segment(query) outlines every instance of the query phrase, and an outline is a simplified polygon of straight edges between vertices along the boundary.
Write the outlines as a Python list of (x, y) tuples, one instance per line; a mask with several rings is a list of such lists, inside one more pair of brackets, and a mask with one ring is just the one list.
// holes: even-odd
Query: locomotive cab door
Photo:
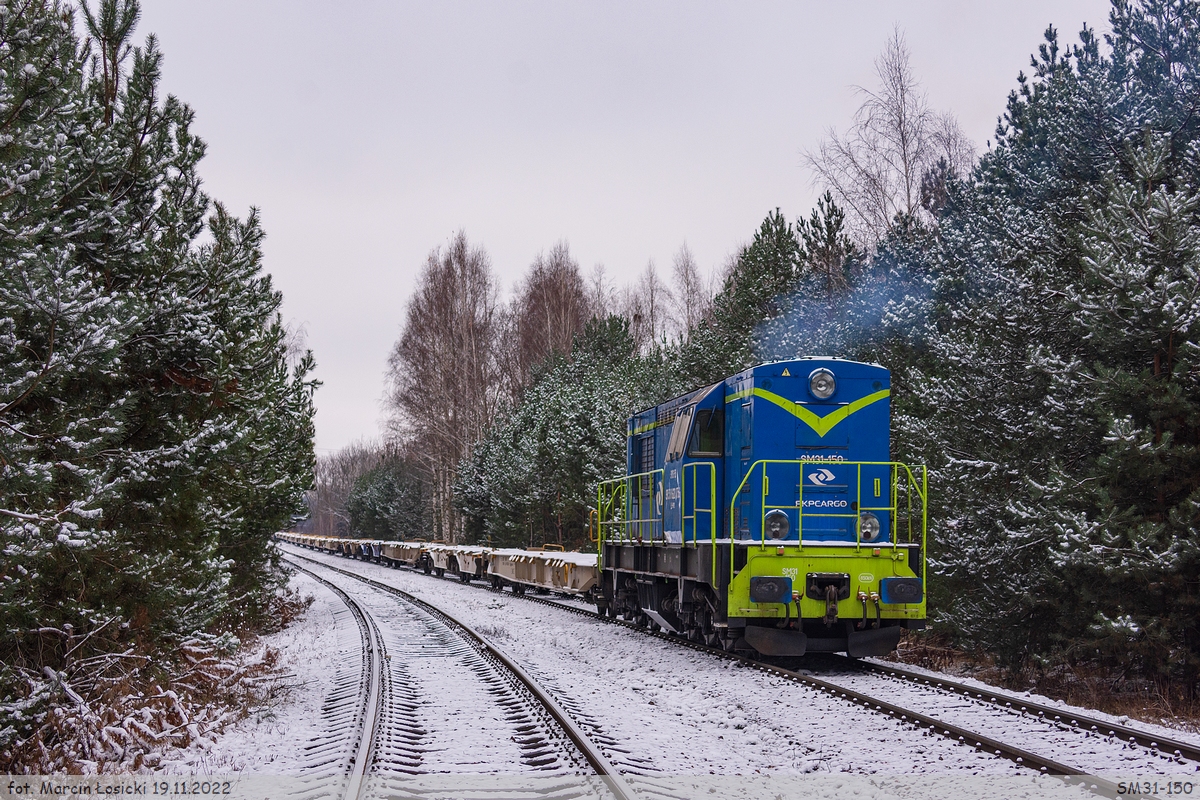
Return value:
[(709, 542), (719, 534), (720, 495), (723, 484), (724, 410), (702, 399), (699, 403), (685, 407), (677, 415), (668, 445), (664, 465), (664, 528), (668, 542), (681, 543)]

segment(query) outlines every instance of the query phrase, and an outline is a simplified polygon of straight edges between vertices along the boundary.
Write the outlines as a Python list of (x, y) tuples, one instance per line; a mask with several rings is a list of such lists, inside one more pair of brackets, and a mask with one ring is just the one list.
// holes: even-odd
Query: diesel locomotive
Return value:
[(591, 522), (596, 554), (506, 549), (421, 542), (389, 542), (281, 533), (280, 540), (339, 555), (489, 583), (493, 589), (563, 593), (596, 603), (600, 612), (749, 655), (784, 659), (819, 652), (844, 652), (853, 657), (887, 654), (895, 649), (903, 629), (923, 629), (926, 616), (927, 473), (924, 467), (890, 460), (890, 379), (882, 366), (831, 358), (807, 358), (761, 365), (635, 414), (627, 422), (626, 475), (600, 484)]
[(626, 476), (600, 484), (593, 522), (600, 569), (599, 611), (728, 649), (772, 657), (793, 657), (815, 652), (845, 652), (852, 657), (887, 654), (896, 647), (902, 630), (925, 627), (927, 473), (924, 467), (890, 460), (890, 376), (882, 366), (831, 358), (804, 358), (761, 365), (633, 415), (628, 421)]

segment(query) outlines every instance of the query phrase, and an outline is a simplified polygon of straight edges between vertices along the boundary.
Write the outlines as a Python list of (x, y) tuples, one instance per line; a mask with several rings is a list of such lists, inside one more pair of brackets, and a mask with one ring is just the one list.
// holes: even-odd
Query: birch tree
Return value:
[(856, 87), (863, 100), (848, 131), (842, 134), (831, 128), (816, 150), (808, 152), (804, 157), (814, 174), (814, 182), (827, 188), (849, 215), (849, 229), (861, 247), (870, 248), (895, 226), (897, 218), (933, 219), (928, 209), (922, 205), (922, 182), (927, 182), (926, 197), (933, 201), (937, 177), (966, 175), (973, 161), (973, 149), (952, 115), (933, 111), (911, 67), (909, 49), (898, 27), (875, 62), (877, 88)]
[(528, 385), (532, 369), (554, 354), (570, 355), (573, 339), (583, 328), (590, 315), (586, 287), (577, 262), (571, 256), (567, 242), (559, 242), (545, 255), (539, 255), (527, 272), (512, 311), (516, 323), (515, 338), (520, 385)]
[(454, 508), (452, 489), (458, 464), (470, 451), (496, 413), (500, 387), (498, 364), (498, 291), (487, 254), (482, 248), (472, 246), (461, 231), (444, 247), (430, 252), (408, 306), (403, 331), (389, 358), (391, 425), (395, 432), (409, 431), (414, 437), (430, 482), (431, 515), (435, 538), (456, 543), (461, 535), (461, 522)]

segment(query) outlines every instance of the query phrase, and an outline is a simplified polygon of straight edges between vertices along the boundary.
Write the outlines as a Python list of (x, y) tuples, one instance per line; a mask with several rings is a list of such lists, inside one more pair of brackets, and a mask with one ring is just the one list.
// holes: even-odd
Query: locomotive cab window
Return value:
[(723, 453), (724, 434), (723, 417), (723, 409), (708, 409), (696, 411), (688, 452), (689, 456), (703, 456), (720, 457)]
[(694, 406), (689, 406), (678, 414), (674, 422), (667, 450), (666, 461), (672, 461), (677, 460), (683, 456), (684, 446), (687, 439), (687, 434), (692, 418)]

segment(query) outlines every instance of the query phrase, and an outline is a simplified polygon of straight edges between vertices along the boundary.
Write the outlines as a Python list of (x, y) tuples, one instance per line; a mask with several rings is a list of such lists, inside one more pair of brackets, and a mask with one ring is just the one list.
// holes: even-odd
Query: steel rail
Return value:
[(398, 597), (431, 613), (450, 624), (497, 659), (542, 705), (601, 778), (617, 800), (639, 800), (637, 795), (603, 753), (552, 696), (509, 656), (470, 627), (438, 607), (400, 589), (344, 569), (299, 554), (289, 553), (283, 557), (310, 575), (309, 570), (295, 563), (294, 559), (300, 558)]
[(678, 637), (640, 627), (631, 622), (599, 616), (584, 609), (565, 605), (543, 598), (524, 596), (527, 600), (600, 619), (666, 641), (720, 657), (818, 689), (837, 698), (877, 711), (963, 744), (974, 744), (976, 749), (987, 750), (1020, 766), (1048, 775), (1062, 777), (1108, 797), (1117, 797), (1117, 783), (1090, 775), (1077, 768), (1067, 765), (966, 729), (825, 680)]
[(310, 570), (292, 561), (293, 566), (328, 588), (338, 596), (352, 613), (359, 624), (368, 665), (368, 679), (360, 725), (361, 734), (351, 762), (344, 798), (348, 800), (361, 800), (366, 786), (366, 777), (374, 758), (374, 751), (382, 708), (382, 671), (386, 662), (386, 654), (381, 635), (371, 616), (352, 598), (344, 590)]
[(1088, 732), (1120, 738), (1148, 749), (1171, 754), (1194, 761), (1200, 761), (1200, 746), (1159, 736), (1123, 725), (993, 691), (988, 691), (951, 680), (924, 674), (897, 664), (857, 661), (845, 658), (848, 667), (878, 673), (953, 692), (962, 696), (1010, 710), (1034, 714), (1046, 720)]
[[(1189, 760), (1200, 761), (1200, 746), (1139, 730), (1119, 724), (993, 691), (987, 691), (947, 679), (928, 675), (891, 663), (885, 664), (853, 659), (835, 654), (820, 654), (842, 659), (846, 668), (879, 673), (905, 679), (934, 688), (945, 688), (972, 700), (980, 701), (1010, 711), (1032, 713), (1047, 721), (1086, 733), (1092, 733), (1120, 738), (1159, 753), (1165, 752)], [(623, 626), (641, 633), (700, 651), (716, 654), (757, 666), (771, 666), (678, 636), (652, 631), (629, 621), (602, 616), (590, 610), (560, 603), (550, 599), (524, 594), (518, 596), (526, 600)], [(838, 691), (851, 692), (843, 687)], [(807, 676), (795, 673), (802, 678)]]
[[(977, 749), (986, 749), (1023, 767), (1048, 775), (1063, 777), (1107, 797), (1117, 797), (1117, 783), (1085, 773), (1079, 769), (982, 735), (970, 730), (820, 679), (686, 639), (638, 626), (632, 622), (603, 616), (587, 609), (566, 605), (544, 598), (523, 594), (514, 596), (631, 629), (642, 634), (740, 663), (823, 691), (836, 697), (877, 711), (963, 744), (973, 743)], [(323, 564), (328, 568), (383, 588), (382, 584), (349, 571)], [(320, 565), (315, 559), (300, 556)], [(1169, 740), (1153, 738), (1156, 743)], [(385, 588), (400, 593), (391, 586)]]

